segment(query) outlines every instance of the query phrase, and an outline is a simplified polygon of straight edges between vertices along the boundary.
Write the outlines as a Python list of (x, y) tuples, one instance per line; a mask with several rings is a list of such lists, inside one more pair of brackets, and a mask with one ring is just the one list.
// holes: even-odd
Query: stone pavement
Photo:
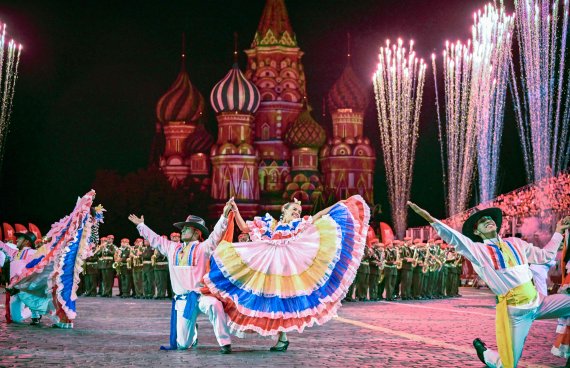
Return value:
[[(338, 318), (324, 325), (308, 329), (303, 334), (289, 333), (291, 344), (287, 353), (269, 353), (268, 348), (273, 344), (273, 340), (260, 338), (234, 339), (232, 355), (221, 355), (208, 320), (202, 315), (199, 319), (199, 347), (185, 351), (159, 352), (158, 345), (168, 343), (170, 301), (163, 301), (122, 299), (82, 298), (78, 300), (78, 316), (73, 331), (48, 328), (46, 321), (42, 327), (22, 325), (0, 323), (0, 367), (38, 367), (53, 366), (76, 367), (155, 367), (160, 365), (192, 367), (204, 366), (221, 367), (450, 367), (482, 367), (471, 345), (473, 338), (479, 337), (494, 347), (494, 298), (488, 290), (461, 288), (462, 298), (426, 301), (346, 303), (340, 311)], [(555, 333), (556, 321), (538, 321), (533, 325), (520, 366), (535, 367), (549, 367), (564, 366), (565, 360), (550, 355), (550, 348)], [(4, 305), (0, 303), (0, 314), (4, 316)], [(0, 293), (0, 300), (4, 302), (4, 295)]]

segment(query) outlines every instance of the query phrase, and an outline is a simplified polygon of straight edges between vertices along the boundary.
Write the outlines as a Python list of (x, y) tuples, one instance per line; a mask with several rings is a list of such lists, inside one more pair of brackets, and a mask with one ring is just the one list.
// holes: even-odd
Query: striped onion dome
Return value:
[(229, 112), (237, 112), (249, 114), (254, 114), (258, 108), (261, 100), (259, 91), (255, 84), (248, 80), (240, 70), (237, 63), (234, 63), (231, 69), (224, 78), (215, 85), (211, 93), (210, 100), (212, 107), (216, 113)]
[(318, 122), (314, 120), (310, 113), (311, 109), (306, 103), (304, 108), (297, 118), (289, 127), (285, 135), (285, 142), (289, 145), (298, 148), (304, 147), (319, 148), (325, 143), (326, 137), (326, 132)]
[(193, 133), (189, 135), (186, 141), (186, 151), (188, 154), (203, 153), (209, 153), (211, 148), (214, 143), (214, 139), (212, 135), (207, 131), (203, 124), (199, 124), (196, 129)]
[(333, 86), (329, 92), (328, 97), (328, 104), (331, 112), (340, 109), (351, 109), (357, 112), (363, 112), (367, 107), (369, 100), (367, 91), (353, 70), (349, 62), (340, 77)]
[(183, 121), (186, 123), (195, 122), (202, 116), (205, 106), (204, 98), (197, 89), (191, 82), (188, 74), (185, 68), (184, 55), (183, 57), (181, 70), (174, 82), (165, 94), (160, 98), (156, 108), (157, 119), (162, 123), (177, 121)]

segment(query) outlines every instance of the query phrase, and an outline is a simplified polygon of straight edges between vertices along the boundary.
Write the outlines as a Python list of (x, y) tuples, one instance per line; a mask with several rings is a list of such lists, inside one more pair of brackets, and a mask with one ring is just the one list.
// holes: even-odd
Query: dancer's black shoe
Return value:
[(473, 340), (473, 346), (475, 347), (477, 354), (478, 358), (480, 359), (482, 363), (486, 364), (484, 357), (484, 351), (488, 350), (487, 349), (485, 344), (481, 339), (477, 338)]
[(221, 347), (220, 352), (222, 354), (230, 354), (232, 353), (231, 344), (228, 344)]
[(273, 352), (283, 352), (287, 351), (289, 345), (289, 341), (284, 341), (278, 340), (278, 343), (274, 346), (270, 348), (270, 351)]

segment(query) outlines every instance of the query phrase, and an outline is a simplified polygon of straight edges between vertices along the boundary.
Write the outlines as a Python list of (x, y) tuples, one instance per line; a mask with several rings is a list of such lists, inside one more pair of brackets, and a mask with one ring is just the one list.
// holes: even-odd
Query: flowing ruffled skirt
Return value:
[(91, 191), (78, 200), (72, 213), (53, 225), (47, 235), (52, 240), (40, 248), (35, 258), (24, 263), (19, 262), (12, 262), (18, 269), (10, 281), (10, 287), (43, 298), (49, 299), (53, 304), (54, 320), (59, 321), (62, 327), (71, 327), (69, 322), (76, 317), (76, 292), (83, 263), (90, 245), (89, 240), (91, 233), (92, 223), (90, 219), (90, 211), (95, 195), (95, 191)]
[(286, 239), (237, 243), (221, 242), (212, 256), (210, 272), (204, 277), (205, 284), (212, 294), (223, 301), (231, 332), (239, 337), (248, 332), (256, 332), (264, 336), (273, 336), (280, 332), (301, 331), (316, 324), (323, 324), (334, 317), (354, 279), (363, 254), (370, 215), (369, 207), (358, 194), (334, 205), (329, 214), (310, 224), (296, 236)]

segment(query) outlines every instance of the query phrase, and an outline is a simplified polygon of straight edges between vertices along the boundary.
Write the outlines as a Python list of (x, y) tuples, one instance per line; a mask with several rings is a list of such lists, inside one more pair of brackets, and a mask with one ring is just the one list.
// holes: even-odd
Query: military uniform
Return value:
[(132, 277), (135, 294), (135, 299), (140, 299), (144, 297), (143, 280), (143, 268), (142, 251), (143, 253), (142, 239), (139, 241), (135, 242), (135, 245), (132, 250), (131, 255), (132, 273)]
[(448, 297), (452, 297), (453, 293), (452, 291), (454, 287), (453, 283), (456, 277), (456, 268), (454, 264), (456, 258), (456, 254), (454, 249), (450, 249), (447, 253), (445, 266), (446, 270), (445, 275), (446, 278), (445, 283), (445, 295)]
[(98, 257), (93, 255), (85, 260), (84, 269), (85, 293), (82, 295), (87, 296), (96, 296), (97, 294), (98, 276), (100, 271), (98, 267)]
[(423, 267), (425, 260), (426, 252), (425, 247), (420, 245), (420, 243), (416, 243), (418, 247), (414, 249), (414, 257), (416, 260), (416, 266), (412, 266), (413, 273), (412, 282), (412, 298), (418, 300), (423, 298), (423, 292), (422, 288), (424, 283), (424, 278)]
[(94, 255), (97, 259), (97, 266), (101, 273), (101, 285), (100, 289), (102, 297), (111, 297), (114, 278), (114, 272), (115, 272), (113, 268), (114, 258), (113, 258), (116, 251), (116, 246), (110, 243), (107, 243), (98, 249)]
[(117, 267), (119, 278), (120, 276), (121, 296), (122, 298), (126, 298), (135, 295), (131, 295), (132, 285), (132, 267), (130, 263), (129, 259), (131, 255), (131, 248), (128, 244), (121, 242), (121, 246), (118, 250), (115, 256), (115, 260), (117, 263)]
[(426, 299), (430, 299), (434, 298), (436, 291), (438, 270), (440, 265), (438, 262), (439, 253), (437, 245), (430, 244), (427, 249), (426, 254), (426, 258), (425, 262), (427, 263), (427, 271), (424, 275), (424, 296)]
[(384, 251), (379, 244), (381, 243), (377, 243), (372, 249), (373, 254), (370, 260), (369, 292), (370, 300), (375, 301), (381, 299), (381, 291), (379, 294), (379, 283), (382, 269), (382, 265), (384, 256)]
[(386, 292), (385, 295), (386, 300), (390, 301), (394, 300), (395, 287), (397, 274), (396, 261), (398, 258), (398, 254), (399, 250), (392, 246), (388, 246), (384, 252), (385, 256), (383, 273), (384, 271), (384, 284)]
[(357, 272), (355, 280), (356, 288), (356, 296), (357, 300), (363, 301), (367, 300), (367, 294), (369, 281), (370, 271), (370, 262), (371, 248), (365, 245), (364, 253), (363, 257)]
[(167, 257), (156, 251), (155, 252), (156, 261), (154, 267), (154, 278), (156, 285), (157, 293), (155, 299), (162, 299), (166, 297), (168, 278), (169, 269), (168, 268), (168, 262)]
[(154, 278), (154, 272), (152, 263), (154, 251), (149, 245), (143, 245), (142, 256), (143, 269), (142, 273), (143, 279), (144, 299), (153, 299), (155, 291)]
[(412, 284), (413, 270), (411, 261), (410, 261), (413, 256), (413, 250), (410, 244), (404, 244), (400, 249), (400, 257), (402, 260), (402, 267), (400, 270), (401, 275), (400, 294), (402, 300), (408, 300), (412, 299), (411, 288)]

